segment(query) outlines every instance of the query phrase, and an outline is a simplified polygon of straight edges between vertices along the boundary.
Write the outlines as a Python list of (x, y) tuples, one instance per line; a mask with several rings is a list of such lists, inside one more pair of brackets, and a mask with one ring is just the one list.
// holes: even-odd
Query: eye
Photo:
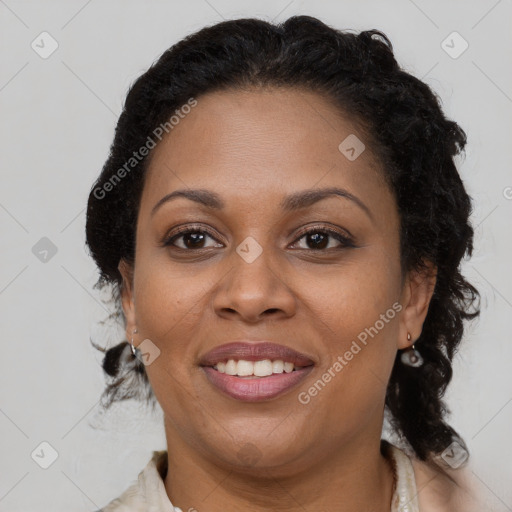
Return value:
[[(207, 237), (216, 240), (216, 239), (210, 231), (192, 226), (187, 226), (177, 230), (177, 231), (165, 238), (162, 244), (164, 246), (173, 246), (185, 250), (203, 249), (208, 247), (202, 245)], [(174, 244), (177, 239), (182, 239), (184, 246), (181, 246)]]
[[(296, 239), (295, 244), (302, 239), (306, 239), (306, 243), (312, 245), (312, 247), (299, 247), (299, 249), (307, 249), (315, 251), (335, 248), (355, 247), (352, 238), (340, 232), (320, 226), (315, 226), (302, 232), (300, 237)], [(171, 246), (184, 250), (196, 250), (209, 248), (203, 244), (207, 238), (217, 240), (215, 235), (208, 230), (199, 227), (189, 226), (185, 226), (166, 236), (161, 245), (165, 247)], [(329, 237), (338, 242), (338, 246), (329, 247)], [(182, 239), (182, 246), (176, 244), (176, 241)]]
[[(306, 244), (311, 243), (312, 247), (299, 247), (299, 249), (322, 250), (332, 248), (356, 247), (350, 237), (339, 232), (323, 227), (313, 227), (302, 233), (300, 237), (297, 239), (296, 243), (304, 238), (306, 239)], [(334, 247), (329, 247), (329, 238), (333, 238), (339, 242), (339, 245)]]

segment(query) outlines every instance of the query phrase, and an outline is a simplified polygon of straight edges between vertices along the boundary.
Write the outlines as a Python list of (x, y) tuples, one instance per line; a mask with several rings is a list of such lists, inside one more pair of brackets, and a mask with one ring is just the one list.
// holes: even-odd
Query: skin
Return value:
[[(174, 506), (208, 512), (311, 510), (355, 512), (390, 510), (393, 482), (390, 463), (379, 453), (385, 394), (397, 350), (410, 346), (420, 335), (435, 284), (435, 269), (428, 274), (401, 273), (399, 247), (399, 217), (395, 200), (367, 140), (366, 149), (354, 162), (347, 159), (337, 147), (350, 133), (366, 140), (357, 126), (321, 95), (296, 88), (214, 92), (198, 97), (198, 104), (153, 151), (140, 204), (136, 235), (136, 263), (134, 269), (121, 260), (119, 268), (123, 276), (122, 299), (128, 340), (136, 326), (135, 346), (149, 338), (161, 353), (145, 370), (164, 413), (169, 469), (163, 484)], [(209, 383), (198, 363), (199, 357), (218, 345), (237, 339), (268, 340), (289, 346), (309, 356), (317, 365), (311, 374), (295, 389), (279, 397), (260, 403), (245, 403), (226, 396)], [(307, 405), (299, 402), (297, 393), (308, 390), (349, 348), (354, 340), (397, 302), (403, 307)], [(370, 214), (349, 199), (333, 196), (297, 212), (282, 212), (279, 201), (292, 192), (333, 186), (348, 190), (368, 207)], [(169, 201), (151, 215), (151, 210), (162, 197), (175, 190), (196, 188), (214, 190), (226, 204), (223, 210), (210, 210), (184, 197)], [(298, 230), (318, 227), (352, 233), (355, 247), (344, 247), (331, 235), (320, 250)], [(173, 242), (183, 249), (159, 245), (182, 224), (213, 231), (198, 246), (183, 236)], [(264, 252), (249, 264), (235, 250), (248, 237), (255, 239)], [(251, 444), (256, 455), (250, 460), (241, 456)]]

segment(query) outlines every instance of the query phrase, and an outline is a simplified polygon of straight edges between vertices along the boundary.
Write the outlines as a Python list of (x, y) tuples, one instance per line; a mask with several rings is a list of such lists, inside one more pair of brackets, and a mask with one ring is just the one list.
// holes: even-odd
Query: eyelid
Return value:
[(211, 229), (199, 224), (183, 224), (185, 225), (176, 226), (168, 231), (166, 233), (162, 239), (160, 245), (164, 247), (170, 245), (172, 246), (171, 241), (176, 238), (184, 234), (191, 232), (204, 232), (212, 238), (217, 242), (219, 241), (216, 233)]
[(340, 244), (340, 246), (329, 249), (297, 249), (299, 250), (313, 252), (328, 252), (336, 249), (341, 250), (347, 248), (355, 248), (356, 246), (354, 237), (346, 230), (341, 230), (327, 227), (324, 225), (313, 225), (303, 229), (296, 235), (295, 240), (292, 245), (298, 244), (300, 240), (310, 233), (323, 233), (332, 238), (336, 239)]
[(296, 236), (300, 238), (305, 234), (307, 234), (313, 230), (316, 230), (329, 233), (334, 233), (348, 240), (355, 240), (355, 237), (346, 229), (341, 228), (333, 226), (331, 227), (330, 223), (326, 222), (322, 222), (315, 224), (309, 225), (299, 231), (299, 232)]

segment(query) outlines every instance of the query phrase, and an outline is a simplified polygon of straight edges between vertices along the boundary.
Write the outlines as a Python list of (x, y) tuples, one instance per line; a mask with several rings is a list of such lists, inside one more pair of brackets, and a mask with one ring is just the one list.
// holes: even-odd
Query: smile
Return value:
[[(249, 361), (237, 361), (229, 360), (223, 368), (218, 369), (208, 366), (201, 366), (209, 382), (224, 394), (238, 400), (248, 402), (255, 402), (274, 398), (282, 395), (298, 385), (313, 370), (314, 366), (294, 367), (290, 362), (285, 369), (283, 361), (262, 361), (266, 367), (266, 376), (260, 376), (256, 375), (262, 370), (258, 368), (260, 361), (253, 363)], [(243, 375), (231, 375), (234, 363), (237, 367), (242, 363), (241, 367)], [(270, 363), (275, 371), (270, 372)], [(250, 363), (251, 368), (244, 363)], [(279, 370), (281, 364), (284, 369)], [(224, 370), (223, 374), (220, 370)]]

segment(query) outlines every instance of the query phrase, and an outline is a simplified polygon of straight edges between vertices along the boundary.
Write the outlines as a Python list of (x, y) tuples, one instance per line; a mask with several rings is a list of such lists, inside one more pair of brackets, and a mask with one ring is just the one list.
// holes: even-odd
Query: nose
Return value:
[[(237, 316), (247, 323), (255, 323), (269, 317), (275, 319), (291, 317), (295, 314), (296, 304), (296, 299), (286, 280), (286, 272), (281, 268), (276, 260), (271, 258), (269, 250), (264, 250), (254, 259), (245, 257), (243, 252), (234, 252), (230, 260), (231, 267), (220, 282), (214, 298), (214, 308), (217, 315), (232, 319)], [(238, 249), (243, 249), (243, 243)]]

